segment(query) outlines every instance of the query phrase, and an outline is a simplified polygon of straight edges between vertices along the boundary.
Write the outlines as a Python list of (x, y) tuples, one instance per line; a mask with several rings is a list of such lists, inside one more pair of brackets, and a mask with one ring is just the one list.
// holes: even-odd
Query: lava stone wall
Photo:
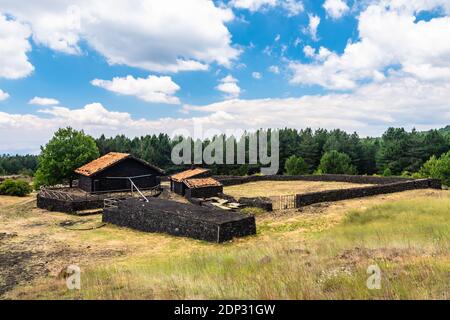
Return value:
[(177, 236), (190, 237), (196, 239), (219, 243), (233, 239), (235, 237), (241, 237), (256, 234), (256, 227), (255, 218), (251, 216), (223, 210), (207, 208), (190, 204), (185, 204), (167, 200), (151, 198), (149, 202), (145, 202), (138, 199), (127, 199), (120, 202), (117, 208), (104, 208), (103, 221), (109, 223), (124, 227), (128, 227), (142, 231), (164, 233)]
[(272, 200), (269, 198), (261, 197), (249, 198), (241, 197), (238, 202), (243, 205), (249, 207), (253, 207), (260, 208), (266, 211), (273, 211), (273, 207)]
[(414, 179), (399, 177), (383, 177), (371, 176), (351, 175), (329, 174), (322, 175), (302, 175), (292, 176), (278, 175), (256, 176), (215, 176), (214, 178), (219, 181), (225, 186), (237, 185), (251, 182), (266, 181), (313, 181), (344, 182), (360, 184), (389, 184), (399, 182), (411, 181)]
[(48, 198), (42, 196), (38, 194), (37, 199), (37, 207), (43, 209), (50, 211), (53, 211), (69, 213), (74, 213), (78, 211), (82, 211), (84, 210), (102, 208), (103, 206), (103, 200), (99, 199), (85, 200), (63, 200)]
[[(354, 188), (324, 191), (309, 193), (295, 195), (295, 206), (297, 207), (305, 206), (317, 203), (337, 201), (370, 196), (382, 194), (386, 194), (417, 189), (425, 189), (429, 188), (434, 189), (442, 189), (442, 185), (440, 179), (420, 179), (416, 180), (408, 179), (403, 179), (399, 182), (395, 182), (387, 184), (383, 184)], [(255, 197), (253, 198), (240, 198), (239, 201), (242, 205), (261, 208), (267, 211), (273, 211), (273, 200), (266, 197)]]
[(296, 195), (296, 206), (299, 207), (322, 202), (336, 201), (371, 196), (375, 195), (392, 193), (417, 189), (426, 189), (428, 188), (441, 189), (440, 181), (436, 179), (422, 179), (412, 181), (400, 182), (383, 185), (337, 190), (333, 190)]
[(217, 196), (222, 193), (223, 193), (223, 186), (207, 186), (209, 187), (195, 188), (191, 189), (187, 188), (185, 192), (186, 197), (189, 198), (207, 198)]

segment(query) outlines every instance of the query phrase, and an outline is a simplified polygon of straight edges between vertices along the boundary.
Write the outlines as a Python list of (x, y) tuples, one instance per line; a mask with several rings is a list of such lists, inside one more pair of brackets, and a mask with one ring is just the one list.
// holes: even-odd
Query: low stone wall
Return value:
[(241, 197), (238, 202), (242, 205), (246, 206), (247, 207), (253, 207), (260, 208), (267, 211), (273, 211), (273, 207), (272, 200), (269, 198), (263, 197), (249, 198)]
[(315, 181), (338, 182), (344, 182), (360, 184), (389, 184), (398, 182), (413, 181), (414, 179), (399, 177), (383, 177), (373, 176), (351, 175), (329, 174), (325, 174), (323, 175), (306, 175), (288, 176), (284, 175), (250, 176), (214, 176), (215, 179), (219, 181), (225, 186), (237, 185), (251, 182), (266, 181)]
[(333, 190), (309, 193), (305, 194), (296, 194), (296, 206), (299, 207), (322, 202), (337, 201), (356, 198), (371, 196), (382, 194), (386, 194), (410, 190), (431, 188), (436, 189), (442, 189), (440, 180), (434, 179), (421, 179), (412, 181), (398, 182), (389, 184), (346, 189), (338, 190)]
[(246, 215), (239, 213), (216, 209), (207, 208), (195, 205), (180, 203), (168, 200), (152, 198), (147, 202), (136, 199), (127, 199), (118, 203), (118, 206), (114, 208), (104, 208), (103, 221), (109, 223), (142, 231), (164, 233), (177, 236), (190, 237), (196, 239), (219, 243), (233, 239), (235, 237), (241, 237), (256, 234), (256, 225), (254, 216)]
[(63, 200), (51, 198), (42, 197), (39, 193), (37, 196), (37, 207), (43, 209), (51, 211), (55, 211), (69, 213), (74, 213), (78, 211), (101, 208), (103, 207), (103, 200), (99, 199), (85, 200)]
[[(381, 184), (354, 188), (333, 190), (324, 191), (301, 194), (291, 195), (289, 197), (294, 196), (293, 201), (294, 201), (293, 206), (297, 207), (305, 206), (317, 203), (337, 201), (370, 196), (382, 194), (386, 194), (417, 189), (425, 189), (429, 188), (434, 189), (442, 189), (442, 185), (440, 179), (419, 179), (415, 180), (409, 179), (386, 184)], [(278, 197), (256, 197), (252, 198), (240, 198), (239, 203), (246, 206), (262, 208), (267, 211), (272, 211), (274, 207), (274, 202)]]

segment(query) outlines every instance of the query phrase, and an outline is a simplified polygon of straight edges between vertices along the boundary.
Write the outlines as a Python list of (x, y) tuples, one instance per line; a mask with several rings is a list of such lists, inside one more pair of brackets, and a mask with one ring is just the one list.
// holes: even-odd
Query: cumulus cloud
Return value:
[(286, 11), (288, 16), (296, 16), (304, 10), (304, 6), (302, 1), (298, 0), (233, 0), (229, 3), (235, 8), (240, 9), (246, 9), (252, 12), (261, 11), (267, 10), (271, 8), (280, 7)]
[(304, 6), (302, 1), (292, 0), (284, 0), (286, 1), (282, 1), (281, 5), (287, 12), (289, 17), (290, 16), (295, 16), (299, 14), (304, 11)]
[(60, 102), (58, 100), (51, 98), (35, 97), (29, 101), (29, 104), (39, 105), (43, 106), (47, 106), (58, 105)]
[(26, 77), (33, 72), (34, 68), (28, 60), (27, 53), (31, 50), (31, 46), (28, 40), (31, 34), (29, 28), (21, 23), (8, 18), (0, 13), (0, 78), (15, 79)]
[(318, 85), (331, 89), (354, 89), (364, 81), (382, 81), (392, 73), (402, 73), (406, 76), (412, 76), (421, 80), (434, 81), (450, 81), (450, 42), (442, 40), (450, 38), (450, 16), (445, 16), (434, 18), (428, 21), (415, 19), (418, 11), (435, 9), (439, 7), (443, 8), (449, 2), (435, 0), (433, 1), (415, 1), (407, 2), (399, 1), (389, 2), (393, 6), (386, 6), (386, 2), (371, 5), (362, 12), (358, 19), (359, 40), (355, 42), (349, 42), (342, 55), (332, 52), (325, 48), (319, 49), (323, 54), (315, 57), (315, 61), (309, 64), (292, 61), (288, 64), (293, 74), (290, 82), (299, 84)]
[(216, 87), (216, 89), (226, 94), (226, 98), (230, 99), (234, 99), (240, 96), (241, 90), (237, 83), (239, 83), (237, 79), (230, 75), (228, 75), (220, 80), (220, 84)]
[(119, 77), (116, 77), (111, 80), (107, 80), (95, 79), (91, 81), (92, 85), (103, 88), (109, 91), (124, 95), (131, 95), (145, 101), (155, 103), (176, 104), (180, 103), (179, 99), (173, 95), (181, 88), (168, 76), (157, 76), (151, 75), (146, 78), (135, 78), (129, 74), (128, 76), (123, 78)]
[[(39, 151), (39, 145), (45, 144), (59, 127), (71, 126), (78, 129), (82, 129), (93, 136), (124, 134), (131, 137), (162, 132), (172, 135), (177, 129), (185, 129), (192, 133), (194, 125), (200, 125), (206, 130), (214, 129), (222, 131), (267, 128), (282, 128), (286, 127), (301, 128), (309, 127), (316, 128), (340, 128), (350, 132), (355, 131), (362, 135), (379, 135), (390, 126), (402, 126), (410, 129), (414, 127), (421, 130), (446, 126), (450, 121), (450, 83), (433, 84), (413, 78), (393, 77), (382, 83), (374, 83), (363, 85), (351, 93), (335, 93), (294, 98), (274, 98), (247, 100), (239, 99), (227, 100), (207, 105), (197, 106), (188, 105), (183, 107), (187, 113), (193, 111), (200, 115), (194, 117), (176, 118), (171, 117), (156, 119), (133, 118), (129, 113), (112, 111), (98, 103), (89, 104), (79, 109), (71, 109), (64, 107), (49, 107), (40, 111), (41, 115), (0, 113), (0, 150), (10, 152), (18, 150), (25, 152)], [(14, 136), (14, 145), (11, 144), (11, 136)]]
[(320, 17), (316, 15), (312, 14), (308, 14), (309, 21), (308, 26), (303, 29), (303, 32), (306, 34), (310, 35), (311, 37), (314, 41), (318, 41), (318, 38), (317, 33), (318, 27), (321, 21)]
[(326, 0), (323, 6), (326, 11), (327, 15), (333, 19), (339, 19), (349, 11), (349, 8), (345, 0)]
[(3, 101), (9, 98), (9, 94), (8, 93), (3, 91), (0, 89), (0, 101)]
[(253, 72), (252, 75), (253, 78), (258, 80), (261, 79), (262, 79), (262, 74), (259, 72)]
[[(35, 42), (57, 51), (69, 54), (82, 54), (80, 43), (85, 40), (91, 47), (104, 56), (110, 64), (126, 65), (161, 72), (172, 72), (196, 70), (206, 70), (209, 64), (214, 62), (228, 67), (240, 52), (231, 45), (231, 36), (225, 24), (235, 18), (230, 8), (216, 7), (211, 0), (168, 0), (164, 1), (150, 0), (137, 1), (119, 0), (104, 1), (100, 0), (63, 0), (57, 1), (35, 0), (31, 7), (26, 1), (2, 0), (0, 4), (0, 11), (15, 17), (18, 21), (29, 25)], [(28, 50), (26, 38), (29, 34), (27, 29), (23, 29), (14, 39), (22, 39), (21, 52)], [(22, 57), (22, 70), (20, 74), (31, 72), (32, 68)], [(17, 55), (12, 55), (12, 59)]]

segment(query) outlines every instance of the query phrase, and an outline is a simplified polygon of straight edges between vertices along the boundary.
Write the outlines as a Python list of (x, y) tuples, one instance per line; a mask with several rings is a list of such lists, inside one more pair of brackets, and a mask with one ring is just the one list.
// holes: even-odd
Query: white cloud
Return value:
[(51, 98), (35, 97), (29, 101), (29, 104), (39, 105), (43, 106), (47, 106), (58, 105), (60, 102), (58, 100)]
[(0, 101), (3, 101), (9, 98), (10, 97), (8, 93), (3, 91), (0, 89)]
[(151, 75), (146, 78), (135, 78), (129, 74), (127, 77), (122, 78), (116, 77), (111, 80), (104, 80), (96, 79), (91, 81), (92, 85), (103, 88), (116, 93), (135, 96), (142, 100), (155, 103), (178, 104), (180, 103), (179, 99), (173, 95), (181, 88), (168, 76), (162, 76), (160, 77)]
[(280, 7), (284, 9), (289, 17), (298, 15), (300, 13), (304, 10), (303, 2), (299, 0), (232, 0), (230, 3), (231, 6), (238, 9), (245, 9), (251, 11), (251, 12), (262, 11), (277, 7)]
[[(192, 132), (194, 124), (201, 124), (205, 130), (216, 129), (224, 132), (228, 129), (235, 130), (290, 127), (295, 128), (340, 128), (350, 132), (356, 131), (361, 135), (380, 135), (389, 126), (402, 126), (410, 129), (414, 127), (420, 130), (446, 126), (450, 121), (450, 83), (433, 84), (412, 78), (392, 77), (381, 83), (374, 83), (363, 85), (351, 93), (338, 93), (280, 99), (228, 100), (202, 106), (183, 106), (187, 112), (194, 111), (201, 116), (180, 118), (140, 119), (132, 117), (129, 113), (110, 111), (99, 103), (90, 104), (78, 109), (71, 109), (63, 107), (50, 107), (40, 111), (42, 115), (0, 113), (0, 150), (11, 152), (18, 150), (22, 152), (38, 151), (40, 145), (45, 144), (59, 127), (71, 126), (98, 137), (103, 133), (108, 136), (119, 134), (124, 134), (131, 137), (162, 132), (172, 135), (176, 129), (184, 128)], [(14, 143), (10, 143), (13, 136)]]
[[(361, 13), (358, 19), (359, 40), (355, 42), (349, 42), (341, 56), (324, 48), (320, 50), (324, 53), (312, 63), (308, 64), (292, 61), (288, 64), (293, 74), (291, 82), (299, 84), (318, 85), (332, 89), (354, 89), (363, 81), (382, 81), (392, 73), (401, 73), (405, 76), (412, 76), (421, 80), (434, 81), (450, 81), (450, 42), (442, 39), (450, 39), (450, 17), (446, 16), (434, 18), (428, 21), (417, 21), (413, 10), (434, 9), (449, 3), (444, 1), (431, 1), (403, 2), (392, 2), (393, 7), (385, 7), (386, 3), (371, 5)], [(422, 3), (424, 7), (418, 7), (418, 3)], [(398, 3), (404, 3), (403, 7)]]
[(246, 9), (252, 12), (258, 11), (261, 10), (266, 9), (269, 7), (273, 7), (277, 6), (278, 2), (278, 0), (232, 0), (231, 3), (232, 6), (239, 9)]
[(30, 35), (30, 31), (28, 27), (14, 20), (8, 19), (2, 14), (0, 9), (0, 78), (15, 79), (26, 77), (33, 72), (34, 68), (28, 60), (27, 53), (32, 49), (28, 39)]
[(239, 83), (237, 79), (230, 75), (229, 75), (220, 80), (220, 84), (216, 87), (216, 89), (226, 94), (226, 98), (230, 99), (234, 99), (240, 96), (241, 90), (237, 83)]
[(279, 74), (280, 72), (280, 70), (278, 66), (273, 65), (271, 66), (270, 66), (268, 70), (271, 72), (275, 74)]
[(110, 64), (126, 65), (161, 72), (173, 72), (195, 70), (206, 70), (209, 64), (214, 62), (228, 67), (240, 52), (231, 46), (231, 36), (225, 24), (234, 18), (232, 11), (228, 8), (216, 7), (211, 0), (168, 0), (164, 1), (150, 0), (135, 1), (121, 0), (63, 0), (57, 1), (35, 0), (31, 7), (28, 2), (12, 0), (1, 0), (0, 11), (12, 15), (19, 21), (28, 24), (31, 28), (34, 41), (54, 50), (70, 54), (82, 54), (80, 43), (85, 40), (94, 49), (104, 56)]
[(306, 57), (314, 57), (315, 53), (315, 49), (308, 45), (306, 45), (305, 47), (304, 45), (303, 51)]
[(281, 6), (288, 12), (288, 16), (295, 16), (299, 14), (304, 11), (304, 6), (302, 1), (292, 0), (284, 0), (286, 1), (282, 1)]
[(314, 41), (318, 41), (317, 30), (319, 25), (321, 21), (320, 17), (316, 15), (312, 14), (308, 14), (309, 20), (308, 27), (304, 28), (303, 31), (305, 34), (309, 34)]
[(327, 15), (333, 19), (338, 19), (340, 18), (349, 11), (349, 8), (347, 4), (344, 0), (326, 0), (323, 6), (326, 11)]
[(262, 74), (259, 72), (253, 72), (252, 75), (253, 78), (258, 80), (261, 79), (262, 79)]

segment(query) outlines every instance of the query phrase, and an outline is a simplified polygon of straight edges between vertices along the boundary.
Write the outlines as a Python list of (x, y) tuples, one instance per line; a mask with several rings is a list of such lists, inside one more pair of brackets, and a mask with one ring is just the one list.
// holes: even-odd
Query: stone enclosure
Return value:
[(235, 237), (241, 237), (256, 234), (256, 225), (254, 216), (247, 215), (239, 213), (210, 208), (206, 208), (192, 204), (186, 204), (173, 201), (154, 198), (149, 199), (149, 202), (134, 198), (130, 198), (122, 201), (118, 201), (116, 205), (104, 209), (102, 221), (120, 226), (128, 227), (142, 231), (165, 233), (177, 236), (190, 237), (196, 239), (220, 243), (231, 240)]
[(215, 178), (225, 186), (235, 185), (261, 181), (272, 181), (275, 183), (278, 181), (313, 181), (344, 182), (369, 185), (361, 187), (336, 190), (330, 190), (284, 196), (271, 197), (270, 195), (251, 198), (241, 198), (239, 202), (247, 206), (258, 207), (268, 211), (297, 208), (308, 205), (324, 202), (336, 201), (397, 192), (416, 189), (425, 189), (429, 188), (438, 189), (442, 188), (440, 180), (436, 179), (413, 179), (398, 177), (385, 177), (329, 174), (330, 175), (312, 175), (290, 176), (251, 176), (247, 177), (225, 176), (216, 176)]

